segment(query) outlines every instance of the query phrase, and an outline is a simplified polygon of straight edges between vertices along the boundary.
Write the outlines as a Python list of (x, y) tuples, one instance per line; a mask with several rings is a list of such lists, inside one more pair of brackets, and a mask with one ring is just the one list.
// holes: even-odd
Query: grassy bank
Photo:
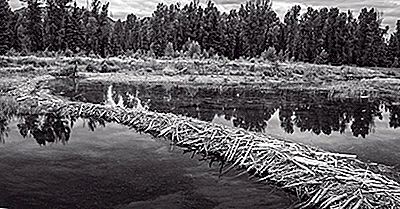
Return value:
[(332, 96), (341, 98), (354, 97), (376, 97), (388, 95), (400, 96), (400, 72), (395, 69), (366, 68), (343, 66), (318, 65), (302, 63), (273, 63), (261, 60), (238, 60), (234, 61), (209, 59), (187, 59), (179, 58), (173, 59), (135, 58), (109, 58), (105, 59), (82, 57), (37, 57), (33, 56), (21, 57), (4, 57), (0, 58), (0, 75), (1, 79), (0, 86), (2, 93), (13, 88), (13, 84), (23, 82), (36, 76), (49, 74), (58, 77), (72, 76), (76, 70), (81, 81), (100, 82), (138, 83), (142, 82), (184, 85), (201, 85), (238, 86), (256, 88), (288, 89), (324, 91), (329, 91)]

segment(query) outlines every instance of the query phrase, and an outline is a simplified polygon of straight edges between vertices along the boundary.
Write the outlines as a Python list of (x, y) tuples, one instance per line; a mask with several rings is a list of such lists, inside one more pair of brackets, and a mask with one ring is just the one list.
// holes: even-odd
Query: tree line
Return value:
[(389, 26), (382, 27), (382, 16), (377, 10), (364, 8), (356, 19), (351, 11), (341, 11), (337, 8), (324, 8), (316, 9), (309, 7), (302, 14), (300, 6), (294, 6), (287, 12), (282, 22), (272, 9), (270, 0), (255, 0), (244, 3), (239, 8), (228, 13), (219, 11), (211, 0), (203, 8), (197, 0), (183, 6), (178, 3), (169, 5), (160, 3), (150, 17), (140, 18), (130, 13), (125, 20), (113, 21), (108, 15), (109, 3), (101, 4), (100, 0), (92, 0), (90, 8), (79, 7), (70, 0), (25, 0), (27, 7), (17, 11), (12, 11), (7, 0), (0, 0), (0, 55), (12, 50), (23, 53), (46, 51), (68, 51), (72, 53), (95, 54), (104, 57), (121, 55), (131, 53), (140, 53), (158, 57), (167, 56), (224, 56), (230, 59), (264, 57), (273, 60), (284, 60), (299, 61), (322, 64), (395, 67), (400, 67), (400, 21), (397, 22), (395, 32), (388, 34)]

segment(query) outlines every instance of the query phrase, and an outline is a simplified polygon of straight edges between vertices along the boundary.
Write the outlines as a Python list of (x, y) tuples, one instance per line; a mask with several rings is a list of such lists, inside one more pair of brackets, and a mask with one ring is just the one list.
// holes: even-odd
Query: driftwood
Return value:
[(314, 147), (286, 141), (265, 134), (249, 132), (242, 129), (230, 128), (172, 114), (166, 114), (147, 111), (77, 102), (67, 102), (45, 93), (32, 93), (32, 89), (36, 86), (28, 84), (25, 90), (10, 93), (22, 107), (21, 111), (40, 113), (54, 112), (58, 114), (79, 117), (96, 117), (112, 122), (116, 122), (134, 128), (138, 131), (146, 133), (172, 141), (176, 145), (194, 153), (201, 154), (211, 161), (223, 162), (222, 174), (233, 168), (238, 168), (258, 179), (258, 181), (272, 183), (296, 194), (302, 202), (297, 207), (306, 208), (400, 208), (400, 184), (389, 178), (372, 170), (372, 165), (359, 161), (356, 156), (329, 152)]

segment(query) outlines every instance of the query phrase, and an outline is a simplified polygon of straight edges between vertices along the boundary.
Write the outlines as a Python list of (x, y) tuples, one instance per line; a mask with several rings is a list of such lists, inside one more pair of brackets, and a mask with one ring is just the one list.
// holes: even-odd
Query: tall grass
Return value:
[(8, 135), (8, 120), (14, 116), (17, 112), (18, 105), (17, 105), (16, 101), (9, 97), (0, 97), (0, 142), (4, 143), (5, 141), (5, 137), (9, 136)]
[(6, 120), (11, 118), (17, 114), (18, 110), (18, 105), (16, 101), (10, 97), (0, 96), (0, 120), (3, 119), (5, 119)]

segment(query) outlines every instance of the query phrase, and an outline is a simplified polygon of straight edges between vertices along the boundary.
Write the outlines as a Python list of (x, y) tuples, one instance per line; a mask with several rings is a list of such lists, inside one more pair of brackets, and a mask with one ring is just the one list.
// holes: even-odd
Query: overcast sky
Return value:
[[(353, 10), (356, 14), (362, 7), (376, 7), (379, 11), (384, 13), (384, 20), (383, 24), (388, 24), (393, 30), (397, 19), (400, 19), (400, 0), (273, 0), (273, 8), (278, 14), (282, 18), (290, 7), (296, 4), (301, 5), (303, 9), (308, 6), (319, 7), (338, 7), (343, 10)], [(179, 2), (182, 4), (188, 3), (192, 0), (109, 0), (110, 4), (110, 13), (114, 19), (125, 18), (127, 14), (132, 13), (136, 14), (138, 16), (150, 16), (158, 3), (162, 3), (169, 4)], [(238, 8), (243, 3), (247, 0), (213, 0), (221, 11), (227, 11)], [(10, 4), (14, 9), (22, 6), (19, 0), (10, 0)], [(86, 5), (86, 0), (76, 0), (79, 5)], [(200, 0), (201, 3), (206, 3), (207, 0)]]

